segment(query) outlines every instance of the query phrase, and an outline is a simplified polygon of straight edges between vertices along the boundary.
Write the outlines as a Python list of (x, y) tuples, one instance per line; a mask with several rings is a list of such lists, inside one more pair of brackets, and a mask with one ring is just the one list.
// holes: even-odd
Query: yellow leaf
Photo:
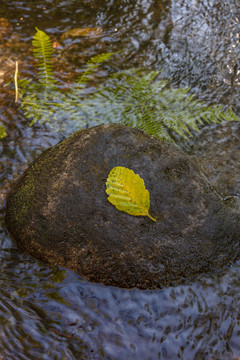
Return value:
[(131, 170), (127, 168), (118, 166), (113, 168), (110, 172), (106, 184), (106, 192), (109, 196), (108, 197), (109, 202), (115, 206), (118, 210), (123, 211), (131, 215), (138, 216), (148, 216), (151, 220), (156, 221), (153, 217), (149, 215), (150, 199), (149, 193), (145, 187), (144, 180), (137, 174), (136, 174)]

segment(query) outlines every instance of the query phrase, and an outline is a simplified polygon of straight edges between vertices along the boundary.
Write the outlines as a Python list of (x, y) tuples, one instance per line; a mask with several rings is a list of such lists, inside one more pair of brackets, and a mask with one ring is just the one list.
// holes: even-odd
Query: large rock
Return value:
[[(212, 188), (207, 179), (186, 155), (170, 144), (163, 143), (139, 130), (117, 125), (105, 125), (77, 132), (69, 138), (42, 154), (23, 175), (16, 184), (8, 198), (6, 214), (6, 225), (21, 249), (52, 265), (64, 265), (92, 281), (123, 287), (155, 288), (170, 284), (174, 284), (187, 278), (192, 278), (198, 274), (219, 269), (238, 257), (240, 252), (240, 213), (237, 207), (227, 205)], [(157, 219), (156, 223), (145, 217), (135, 217), (120, 211), (108, 202), (105, 191), (107, 178), (110, 171), (114, 166), (124, 166), (133, 170), (143, 178), (151, 199), (150, 214)]]
[(212, 184), (221, 196), (225, 197), (231, 195), (240, 195), (240, 122), (226, 122), (228, 123), (215, 124), (210, 127), (204, 127), (196, 137), (190, 151), (195, 157), (197, 162), (201, 165), (202, 170), (206, 173)]

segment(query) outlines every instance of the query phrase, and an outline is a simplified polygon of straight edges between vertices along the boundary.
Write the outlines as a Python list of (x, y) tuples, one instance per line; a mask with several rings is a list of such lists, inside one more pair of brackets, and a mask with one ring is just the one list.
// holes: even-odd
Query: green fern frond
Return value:
[(210, 106), (205, 103), (195, 99), (194, 95), (190, 94), (188, 88), (175, 89), (170, 87), (166, 80), (158, 79), (160, 72), (156, 71), (144, 73), (139, 70), (133, 69), (112, 75), (101, 85), (97, 88), (95, 93), (87, 97), (83, 90), (76, 85), (72, 87), (71, 92), (63, 93), (57, 89), (44, 95), (36, 89), (23, 98), (22, 105), (26, 116), (31, 118), (33, 122), (39, 121), (50, 125), (56, 130), (68, 135), (80, 128), (89, 127), (105, 123), (121, 123), (128, 126), (140, 128), (150, 134), (167, 141), (175, 142), (176, 135), (188, 141), (193, 132), (199, 131), (199, 125), (206, 123), (225, 121), (239, 121), (239, 118), (230, 107), (225, 109), (222, 105), (214, 105)]
[(126, 125), (140, 128), (144, 130), (148, 133), (169, 141), (174, 141), (174, 133), (179, 135), (187, 141), (192, 134), (192, 131), (199, 131), (199, 125), (205, 122), (219, 122), (223, 120), (230, 121), (240, 121), (239, 117), (233, 112), (231, 108), (224, 109), (223, 105), (216, 105), (210, 106), (196, 99), (194, 95), (189, 94), (190, 89), (186, 88), (179, 89), (171, 88), (166, 80), (158, 79), (160, 71), (141, 72), (140, 70), (135, 70), (131, 71), (125, 71), (114, 75), (98, 88), (96, 93), (87, 101), (95, 105), (95, 110), (94, 115), (100, 122), (120, 122)]
[(77, 79), (77, 83), (82, 84), (86, 84), (89, 80), (90, 76), (93, 75), (93, 74), (98, 67), (99, 69), (99, 65), (104, 62), (110, 59), (110, 57), (115, 53), (103, 53), (101, 54), (91, 58), (86, 64), (86, 69), (81, 76)]
[(38, 62), (38, 76), (40, 83), (47, 87), (49, 85), (53, 83), (54, 82), (53, 69), (52, 57), (53, 53), (53, 48), (52, 43), (49, 36), (44, 32), (36, 28), (37, 31), (33, 38), (33, 39), (32, 43), (34, 47), (33, 51), (34, 55)]
[(113, 74), (102, 84), (98, 86), (93, 94), (87, 96), (85, 89), (90, 77), (101, 63), (111, 57), (113, 53), (102, 54), (90, 59), (86, 65), (86, 69), (82, 75), (69, 91), (63, 93), (59, 87), (50, 86), (48, 92), (41, 91), (42, 84), (47, 85), (53, 83), (52, 60), (52, 45), (48, 35), (37, 29), (33, 42), (35, 56), (38, 60), (39, 72), (39, 83), (35, 83), (25, 80), (21, 82), (20, 101), (26, 117), (30, 119), (32, 124), (38, 121), (49, 124), (55, 131), (60, 132), (67, 136), (79, 129), (105, 123), (120, 123), (130, 126), (140, 128), (153, 135), (165, 140), (175, 142), (176, 136), (188, 140), (193, 132), (197, 132), (202, 124), (207, 123), (226, 121), (240, 121), (239, 117), (235, 114), (231, 108), (220, 105), (209, 105), (196, 99), (195, 95), (190, 93), (190, 88), (171, 88), (169, 81), (160, 78), (160, 71), (143, 71), (139, 69), (132, 69)]

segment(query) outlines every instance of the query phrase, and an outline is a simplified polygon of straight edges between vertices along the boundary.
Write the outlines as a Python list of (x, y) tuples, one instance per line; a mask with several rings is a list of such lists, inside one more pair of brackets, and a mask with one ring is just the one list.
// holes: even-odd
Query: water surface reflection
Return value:
[[(42, 128), (28, 128), (26, 120), (14, 104), (14, 92), (5, 88), (0, 93), (1, 119), (7, 127), (8, 135), (0, 144), (0, 176), (1, 194), (0, 241), (1, 245), (0, 296), (0, 359), (14, 360), (83, 359), (185, 359), (237, 359), (240, 355), (239, 337), (240, 331), (240, 262), (214, 275), (203, 276), (188, 284), (155, 291), (126, 290), (90, 283), (68, 270), (61, 268), (52, 269), (20, 252), (3, 227), (4, 199), (11, 183), (36, 156), (59, 140), (57, 135)], [(14, 59), (20, 58), (23, 73), (33, 76), (30, 42), (36, 25), (50, 34), (54, 40), (61, 42), (56, 58), (56, 75), (65, 85), (71, 73), (77, 72), (89, 57), (102, 52), (119, 51), (118, 57), (105, 69), (106, 73), (119, 69), (135, 66), (162, 69), (162, 76), (172, 80), (177, 86), (191, 86), (198, 95), (209, 103), (216, 102), (232, 104), (239, 113), (239, 16), (240, 4), (234, 0), (222, 1), (197, 0), (147, 1), (116, 1), (41, 0), (36, 3), (27, 1), (1, 0), (0, 16), (8, 19), (12, 26), (11, 35), (0, 38), (2, 64), (6, 73), (3, 83), (7, 82), (14, 69)], [(67, 30), (85, 27), (102, 27), (101, 37), (77, 37), (61, 40), (61, 35)]]

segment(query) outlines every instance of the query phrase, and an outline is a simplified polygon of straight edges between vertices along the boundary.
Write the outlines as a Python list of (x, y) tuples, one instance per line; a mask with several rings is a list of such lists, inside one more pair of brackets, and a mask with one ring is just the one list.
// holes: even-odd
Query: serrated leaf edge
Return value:
[[(123, 186), (124, 188), (124, 193), (128, 193), (129, 194), (129, 198), (135, 202), (130, 205), (135, 206), (143, 212), (143, 214), (139, 215), (130, 214), (130, 215), (137, 216), (145, 216), (149, 217), (152, 221), (156, 222), (156, 218), (155, 220), (149, 213), (149, 210), (144, 208), (137, 202), (129, 191), (125, 188), (124, 184), (122, 184), (122, 179), (117, 177), (116, 176), (111, 178), (111, 174), (115, 168), (122, 168), (126, 169), (130, 172), (141, 181), (141, 184), (145, 193), (147, 193), (149, 198), (149, 191), (145, 188), (145, 184), (143, 179), (139, 176), (139, 174), (134, 173), (134, 171), (125, 167), (117, 166), (112, 169), (109, 174), (107, 179), (106, 186), (107, 187), (106, 192), (108, 196), (108, 201), (113, 205), (120, 211), (124, 211), (118, 208), (116, 204), (111, 201), (112, 200), (110, 199), (114, 197), (110, 189), (110, 185), (112, 187), (117, 184), (121, 187)], [(119, 198), (119, 194), (114, 196), (118, 198)], [(115, 180), (119, 180), (118, 184)], [(149, 207), (150, 205), (150, 198), (149, 200)], [(123, 198), (128, 199), (126, 196)], [(114, 181), (111, 181), (111, 179), (114, 179)], [(119, 187), (118, 190), (119, 192)]]

